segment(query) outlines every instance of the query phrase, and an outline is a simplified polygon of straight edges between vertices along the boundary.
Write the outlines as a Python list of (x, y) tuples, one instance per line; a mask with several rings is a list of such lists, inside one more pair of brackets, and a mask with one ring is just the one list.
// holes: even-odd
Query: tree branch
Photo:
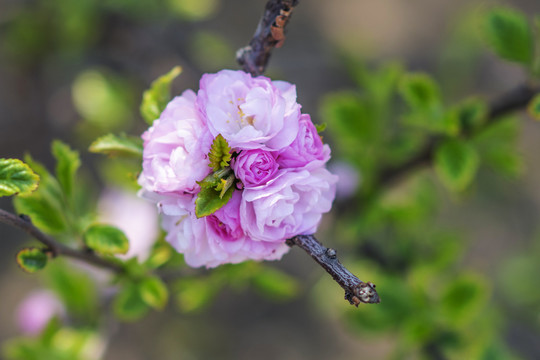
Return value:
[(357, 306), (361, 303), (379, 303), (380, 299), (375, 289), (375, 285), (370, 282), (364, 282), (359, 279), (341, 264), (337, 258), (337, 254), (334, 249), (325, 247), (312, 235), (300, 235), (287, 240), (287, 244), (291, 246), (295, 245), (301, 248), (309, 254), (318, 264), (322, 266), (345, 291), (345, 299), (353, 305)]
[(86, 252), (81, 250), (77, 250), (60, 243), (51, 237), (45, 234), (33, 225), (30, 218), (25, 215), (17, 216), (2, 209), (0, 209), (0, 222), (15, 227), (24, 231), (37, 240), (46, 246), (46, 250), (50, 252), (54, 258), (59, 255), (62, 255), (83, 261), (87, 263), (119, 273), (123, 272), (124, 270), (122, 266), (118, 264), (99, 257), (92, 252)]
[[(529, 103), (536, 94), (540, 93), (540, 86), (536, 85), (521, 85), (491, 103), (489, 107), (488, 118), (484, 128), (500, 120), (502, 116), (523, 108)], [(434, 152), (442, 137), (435, 136), (430, 138), (421, 150), (415, 156), (404, 163), (394, 167), (383, 169), (380, 173), (378, 182), (379, 186), (383, 187), (400, 179), (409, 173), (432, 162)], [(474, 137), (479, 131), (469, 131), (462, 134), (466, 138)]]
[(294, 7), (298, 5), (299, 0), (269, 0), (266, 5), (265, 11), (259, 22), (258, 26), (248, 46), (238, 50), (236, 55), (237, 61), (245, 71), (250, 73), (254, 76), (261, 75), (265, 70), (273, 48), (281, 46), (285, 39), (284, 31)]

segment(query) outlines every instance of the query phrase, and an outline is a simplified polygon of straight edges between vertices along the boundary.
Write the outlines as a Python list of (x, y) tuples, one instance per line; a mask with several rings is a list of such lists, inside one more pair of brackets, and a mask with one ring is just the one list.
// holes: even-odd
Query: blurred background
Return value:
[[(357, 153), (377, 163), (378, 152), (339, 148), (339, 133), (332, 130), (333, 118), (346, 100), (366, 93), (365, 77), (354, 75), (393, 69), (428, 72), (439, 82), (445, 103), (452, 104), (476, 93), (490, 100), (527, 80), (527, 74), (519, 67), (497, 58), (482, 45), (478, 37), (478, 15), (496, 1), (444, 0), (326, 1), (302, 1), (293, 14), (284, 46), (273, 53), (266, 75), (296, 84), (299, 102), (316, 122), (329, 124), (323, 140), (335, 145), (332, 168), (341, 175), (339, 197), (333, 212), (325, 217), (318, 236), (322, 242), (337, 249), (345, 264), (353, 268), (361, 279), (376, 282), (382, 301), (381, 305), (352, 308), (343, 299), (343, 292), (307, 255), (295, 248), (278, 263), (264, 264), (285, 277), (285, 288), (235, 285), (237, 276), (208, 299), (200, 299), (181, 286), (164, 312), (152, 312), (137, 323), (100, 324), (107, 328), (95, 348), (104, 349), (104, 359), (387, 359), (467, 359), (540, 359), (540, 292), (537, 277), (540, 272), (540, 234), (538, 224), (540, 205), (540, 165), (535, 159), (540, 147), (540, 127), (523, 112), (512, 126), (500, 129), (502, 142), (514, 140), (521, 157), (503, 162), (508, 171), (497, 172), (481, 166), (475, 184), (462, 194), (448, 194), (428, 170), (392, 184), (378, 205), (359, 212), (370, 190), (366, 164), (353, 162)], [(249, 43), (266, 1), (208, 0), (48, 0), (0, 0), (0, 156), (20, 158), (27, 152), (52, 169), (51, 141), (57, 137), (81, 152), (83, 171), (92, 181), (87, 193), (96, 201), (112, 188), (130, 188), (117, 180), (119, 171), (136, 171), (136, 166), (110, 161), (85, 151), (96, 137), (112, 131), (141, 135), (146, 126), (138, 111), (142, 93), (154, 79), (180, 64), (184, 72), (173, 82), (173, 95), (189, 88), (197, 90), (201, 74), (225, 68), (236, 69), (235, 50)], [(23, 233), (0, 224), (0, 295), (0, 344), (23, 333), (15, 311), (33, 290), (44, 287), (44, 278), (23, 273), (16, 265), (15, 254), (22, 245), (31, 243)], [(536, 0), (512, 0), (503, 3), (527, 14), (540, 14), (540, 3)], [(1, 198), (0, 208), (12, 209), (9, 199)], [(104, 200), (100, 200), (100, 210), (115, 212)], [(157, 225), (148, 219), (150, 236)]]

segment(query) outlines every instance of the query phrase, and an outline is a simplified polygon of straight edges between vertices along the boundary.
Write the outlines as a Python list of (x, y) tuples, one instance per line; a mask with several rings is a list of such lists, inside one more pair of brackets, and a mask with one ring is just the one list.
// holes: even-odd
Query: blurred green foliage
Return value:
[[(360, 336), (389, 336), (394, 340), (391, 359), (515, 359), (503, 340), (505, 312), (493, 299), (497, 289), (488, 278), (462, 265), (466, 244), (459, 234), (447, 229), (439, 217), (445, 191), (439, 183), (457, 199), (475, 190), (475, 180), (486, 166), (508, 177), (518, 177), (525, 167), (516, 146), (520, 127), (516, 118), (489, 119), (489, 104), (475, 96), (453, 104), (436, 78), (424, 73), (407, 71), (398, 61), (373, 67), (346, 55), (343, 61), (357, 88), (329, 94), (322, 101), (321, 114), (328, 126), (323, 137), (334, 140), (333, 155), (348, 162), (360, 176), (363, 184), (354, 196), (337, 202), (331, 231), (353, 272), (375, 281), (382, 300), (381, 305), (352, 308), (343, 301), (334, 282), (324, 276), (314, 290), (319, 313), (337, 318)], [(182, 258), (160, 235), (146, 260), (118, 258), (114, 255), (127, 252), (129, 239), (117, 228), (97, 223), (95, 194), (99, 182), (136, 191), (142, 151), (140, 139), (122, 132), (132, 130), (136, 104), (133, 79), (102, 67), (90, 66), (79, 71), (70, 86), (74, 108), (81, 119), (77, 131), (80, 139), (91, 144), (89, 151), (112, 156), (98, 161), (96, 173), (91, 176), (81, 167), (80, 153), (61, 141), (53, 142), (52, 151), (56, 164), (54, 173), (27, 155), (25, 162), (40, 178), (39, 188), (31, 194), (22, 194), (13, 200), (17, 212), (30, 216), (34, 225), (69, 245), (97, 253), (123, 268), (121, 273), (106, 278), (59, 258), (49, 261), (45, 249), (22, 249), (17, 260), (29, 272), (39, 271), (44, 283), (56, 293), (68, 309), (69, 326), (54, 318), (38, 337), (13, 339), (5, 344), (2, 352), (7, 359), (95, 359), (102, 357), (103, 342), (101, 330), (104, 308), (110, 306), (115, 316), (122, 321), (137, 321), (152, 310), (164, 310), (169, 304), (186, 313), (203, 311), (214, 303), (222, 290), (245, 291), (251, 288), (263, 297), (275, 301), (290, 301), (307, 289), (292, 276), (265, 264), (251, 262), (223, 266), (208, 272), (189, 271)], [(113, 0), (104, 2), (55, 0), (29, 5), (20, 3), (17, 14), (6, 21), (5, 45), (1, 51), (27, 68), (48, 60), (77, 59), (107, 36), (105, 23), (118, 12), (140, 23), (154, 17), (199, 21), (212, 18), (221, 3), (217, 0), (169, 0), (151, 1)], [(524, 67), (531, 75), (540, 74), (539, 42), (526, 15), (500, 6), (482, 15), (482, 38), (496, 55)], [(531, 251), (508, 257), (499, 276), (505, 306), (519, 309), (525, 319), (539, 312), (540, 296), (535, 276), (540, 270), (540, 246)], [(198, 31), (187, 41), (191, 61), (210, 71), (233, 65), (234, 57), (228, 41), (213, 31)], [(171, 98), (171, 86), (181, 69), (176, 67), (152, 83), (142, 97), (141, 115), (149, 125), (157, 118)], [(397, 187), (380, 186), (385, 170), (403, 166), (429, 146), (433, 153), (429, 157), (436, 174), (416, 168)], [(26, 176), (19, 184), (0, 170), (0, 184), (16, 185), (21, 193), (35, 180), (24, 164), (16, 163)], [(528, 108), (532, 116), (539, 118), (540, 100), (537, 95)], [(476, 47), (469, 46), (471, 58), (480, 53)]]

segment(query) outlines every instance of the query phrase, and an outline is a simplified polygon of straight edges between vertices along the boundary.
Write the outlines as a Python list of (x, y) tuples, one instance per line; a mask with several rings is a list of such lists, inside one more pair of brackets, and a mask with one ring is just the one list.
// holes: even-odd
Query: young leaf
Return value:
[(325, 131), (327, 127), (327, 123), (323, 123), (321, 124), (314, 124), (318, 134), (319, 134)]
[(528, 111), (531, 116), (532, 117), (537, 120), (540, 120), (540, 94), (535, 96), (529, 104), (528, 109)]
[(473, 131), (478, 128), (486, 121), (488, 113), (488, 107), (485, 101), (479, 99), (473, 98), (469, 98), (458, 105), (456, 109), (459, 125), (465, 133)]
[(525, 15), (510, 8), (499, 7), (492, 10), (486, 15), (485, 22), (483, 28), (483, 34), (486, 42), (498, 56), (507, 60), (521, 63), (527, 65), (531, 65), (534, 51), (532, 31)]
[(432, 78), (426, 74), (420, 73), (415, 73), (411, 74), (405, 74), (400, 81), (398, 89), (401, 95), (410, 107), (415, 110), (431, 111), (434, 107), (438, 107), (441, 102), (441, 98), (439, 88)]
[(209, 154), (208, 154), (210, 162), (209, 165), (215, 172), (228, 166), (231, 159), (231, 149), (226, 141), (220, 133), (214, 140), (211, 146)]
[(111, 156), (131, 156), (141, 158), (143, 150), (142, 139), (138, 137), (134, 137), (123, 134), (118, 135), (108, 134), (97, 139), (89, 146), (89, 152), (105, 154)]
[(0, 196), (21, 195), (28, 194), (37, 189), (39, 181), (39, 177), (28, 165), (17, 159), (6, 159), (2, 158), (0, 161)]
[(199, 218), (213, 214), (215, 212), (225, 205), (231, 198), (235, 188), (233, 186), (228, 189), (224, 194), (221, 194), (220, 191), (216, 191), (214, 187), (202, 187), (199, 193), (195, 202), (195, 210), (197, 218)]
[(114, 311), (117, 317), (125, 321), (134, 321), (145, 315), (149, 309), (147, 304), (143, 300), (137, 284), (129, 283), (119, 292), (114, 301), (113, 306)]
[(100, 253), (109, 255), (114, 254), (125, 254), (129, 249), (129, 241), (123, 232), (117, 228), (109, 225), (95, 224), (88, 228), (83, 235), (84, 240), (87, 246)]
[(17, 253), (17, 262), (20, 267), (25, 271), (29, 273), (33, 273), (44, 268), (47, 264), (48, 256), (44, 253), (42, 249), (34, 248), (25, 248)]
[(32, 220), (33, 224), (45, 232), (52, 234), (56, 234), (64, 232), (67, 228), (67, 221), (65, 215), (65, 206), (63, 200), (64, 198), (61, 187), (57, 180), (49, 173), (43, 165), (33, 160), (30, 156), (26, 156), (25, 160), (40, 177), (40, 185), (38, 189), (32, 193), (14, 198), (14, 207), (19, 214), (27, 214)]
[(166, 286), (159, 278), (153, 277), (146, 278), (138, 285), (141, 297), (146, 304), (154, 308), (160, 310), (164, 308), (167, 303), (168, 299), (168, 291)]
[(454, 140), (449, 140), (444, 143), (436, 150), (435, 157), (435, 169), (441, 180), (446, 187), (453, 191), (463, 191), (473, 180), (479, 165), (479, 158), (477, 153), (473, 147), (462, 141)]
[(67, 198), (70, 198), (73, 192), (73, 186), (76, 173), (81, 164), (78, 152), (73, 150), (66, 144), (56, 139), (52, 144), (52, 152), (57, 161), (56, 168), (56, 176)]
[(153, 121), (157, 119), (165, 108), (171, 97), (170, 93), (171, 83), (182, 71), (181, 67), (178, 66), (173, 68), (170, 72), (160, 77), (153, 82), (152, 83), (150, 88), (143, 93), (143, 97), (140, 109), (143, 119), (150, 125), (152, 125)]
[(199, 311), (210, 304), (224, 285), (224, 282), (220, 281), (215, 281), (214, 278), (183, 278), (176, 283), (174, 291), (177, 304), (181, 311), (186, 312), (190, 312)]

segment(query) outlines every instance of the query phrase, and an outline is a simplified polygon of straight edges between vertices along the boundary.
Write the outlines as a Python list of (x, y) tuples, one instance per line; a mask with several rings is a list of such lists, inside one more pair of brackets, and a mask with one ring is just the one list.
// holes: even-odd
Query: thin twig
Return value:
[(274, 47), (280, 47), (285, 39), (284, 31), (294, 7), (298, 5), (298, 0), (269, 0), (266, 5), (265, 11), (259, 22), (258, 26), (248, 46), (238, 50), (236, 57), (238, 62), (246, 72), (250, 73), (254, 76), (260, 75), (264, 72), (269, 59), (271, 52)]
[(306, 251), (318, 264), (322, 266), (345, 291), (345, 298), (353, 305), (357, 306), (361, 303), (379, 303), (380, 299), (375, 289), (375, 285), (370, 282), (363, 282), (354, 275), (340, 263), (337, 257), (337, 253), (334, 249), (325, 247), (312, 235), (300, 235), (287, 240), (287, 244), (290, 246), (296, 245)]
[[(521, 85), (491, 103), (489, 109), (487, 123), (481, 128), (483, 129), (500, 120), (503, 116), (527, 106), (534, 96), (540, 92), (540, 86), (526, 85)], [(413, 157), (404, 163), (397, 166), (381, 170), (378, 180), (378, 186), (383, 187), (396, 181), (419, 168), (432, 163), (433, 154), (437, 146), (442, 138), (433, 136), (429, 139), (421, 150)], [(469, 131), (461, 135), (466, 138), (474, 137), (479, 131)]]
[(114, 262), (98, 257), (96, 254), (82, 250), (77, 250), (60, 243), (51, 237), (45, 234), (33, 225), (29, 217), (24, 215), (17, 216), (2, 209), (0, 209), (0, 222), (21, 229), (46, 246), (46, 250), (51, 253), (53, 257), (60, 255), (62, 255), (83, 261), (87, 263), (119, 273), (123, 272), (124, 270), (122, 266)]

